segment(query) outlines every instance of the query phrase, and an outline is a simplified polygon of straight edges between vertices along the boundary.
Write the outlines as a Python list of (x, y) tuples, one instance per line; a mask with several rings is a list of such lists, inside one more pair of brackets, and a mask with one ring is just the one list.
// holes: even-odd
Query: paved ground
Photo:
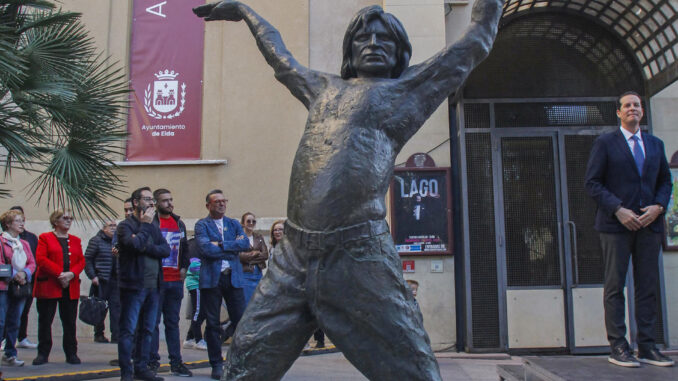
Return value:
[[(83, 361), (82, 365), (71, 365), (64, 362), (65, 358), (61, 346), (61, 338), (55, 338), (55, 345), (49, 359), (50, 363), (40, 366), (29, 365), (35, 356), (36, 350), (19, 349), (19, 358), (26, 361), (26, 365), (22, 367), (2, 367), (4, 379), (26, 380), (33, 379), (37, 376), (58, 375), (66, 373), (75, 373), (88, 372), (92, 379), (118, 380), (119, 377), (100, 378), (99, 371), (117, 369), (108, 365), (109, 360), (117, 357), (117, 346), (113, 344), (97, 344), (89, 342), (85, 339), (80, 339), (78, 354)], [(520, 364), (522, 360), (502, 354), (478, 357), (472, 355), (452, 353), (439, 353), (438, 358), (444, 381), (497, 381), (496, 364)], [(366, 380), (345, 358), (341, 353), (330, 353), (328, 354), (313, 354), (300, 357), (282, 380), (287, 381), (324, 380), (350, 381), (355, 380)], [(183, 348), (182, 353), (185, 362), (203, 362), (207, 357), (207, 352)], [(193, 369), (194, 376), (191, 380), (209, 380), (210, 368)], [(158, 374), (168, 380), (187, 380), (186, 378), (172, 377), (166, 371)], [(165, 356), (161, 361), (165, 363), (169, 360)], [(77, 379), (89, 379), (90, 376), (81, 377)], [(160, 354), (166, 353), (163, 347)]]

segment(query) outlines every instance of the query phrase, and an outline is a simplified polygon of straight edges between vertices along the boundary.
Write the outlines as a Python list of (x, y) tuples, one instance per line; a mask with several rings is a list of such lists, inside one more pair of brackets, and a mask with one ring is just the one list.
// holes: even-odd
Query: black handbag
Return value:
[(22, 285), (17, 282), (13, 280), (9, 282), (8, 289), (9, 294), (13, 297), (18, 299), (23, 298), (32, 297), (32, 284), (28, 282)]
[(103, 322), (106, 316), (108, 309), (108, 303), (106, 300), (93, 296), (85, 297), (87, 296), (80, 296), (79, 315), (79, 319), (83, 322), (90, 325), (95, 326)]

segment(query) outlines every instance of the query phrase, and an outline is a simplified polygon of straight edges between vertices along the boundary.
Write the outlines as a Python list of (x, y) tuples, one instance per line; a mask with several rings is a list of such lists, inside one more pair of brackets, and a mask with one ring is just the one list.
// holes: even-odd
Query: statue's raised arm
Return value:
[[(409, 90), (411, 95), (407, 101), (419, 104), (418, 111), (421, 117), (428, 118), (445, 99), (458, 91), (472, 70), (489, 54), (498, 30), (498, 23), (501, 16), (504, 0), (476, 0), (473, 5), (471, 22), (464, 35), (457, 41), (422, 63), (410, 67), (404, 71), (400, 78)], [(417, 130), (406, 132), (404, 140), (409, 139)]]
[(311, 70), (300, 64), (292, 55), (286, 47), (278, 30), (248, 6), (238, 1), (227, 0), (195, 7), (193, 11), (197, 16), (202, 18), (206, 21), (215, 21), (219, 20), (230, 21), (245, 21), (256, 40), (259, 49), (269, 65), (274, 69), (276, 79), (282, 83), (308, 108), (323, 87), (325, 82), (321, 73)]

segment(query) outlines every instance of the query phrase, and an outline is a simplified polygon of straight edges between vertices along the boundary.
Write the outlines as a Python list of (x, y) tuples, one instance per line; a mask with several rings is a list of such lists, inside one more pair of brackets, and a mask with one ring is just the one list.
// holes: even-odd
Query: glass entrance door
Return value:
[(572, 134), (568, 131), (519, 133), (515, 131), (496, 132), (494, 138), (499, 190), (496, 209), (502, 213), (496, 218), (497, 230), (500, 234), (498, 254), (504, 269), (506, 342), (509, 349), (547, 348), (577, 353), (580, 348), (598, 348), (606, 345), (602, 304), (602, 261), (598, 235), (593, 229), (593, 216), (597, 208), (584, 189), (584, 175), (591, 146), (597, 135)]

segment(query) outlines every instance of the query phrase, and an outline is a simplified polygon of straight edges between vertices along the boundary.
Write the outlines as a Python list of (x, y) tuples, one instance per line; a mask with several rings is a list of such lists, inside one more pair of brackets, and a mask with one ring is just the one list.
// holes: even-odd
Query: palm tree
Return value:
[(11, 189), (6, 189), (13, 170), (30, 171), (35, 177), (27, 189), (29, 196), (37, 198), (38, 203), (45, 200), (48, 208), (69, 207), (81, 218), (103, 218), (114, 215), (114, 210), (104, 202), (109, 197), (117, 198), (123, 182), (116, 174), (113, 159), (120, 155), (125, 134), (123, 126), (127, 102), (128, 87), (123, 72), (97, 54), (93, 41), (80, 21), (80, 14), (57, 10), (51, 1), (37, 0), (0, 0), (0, 161), (4, 167), (4, 174), (0, 189), (0, 196), (9, 197)]

